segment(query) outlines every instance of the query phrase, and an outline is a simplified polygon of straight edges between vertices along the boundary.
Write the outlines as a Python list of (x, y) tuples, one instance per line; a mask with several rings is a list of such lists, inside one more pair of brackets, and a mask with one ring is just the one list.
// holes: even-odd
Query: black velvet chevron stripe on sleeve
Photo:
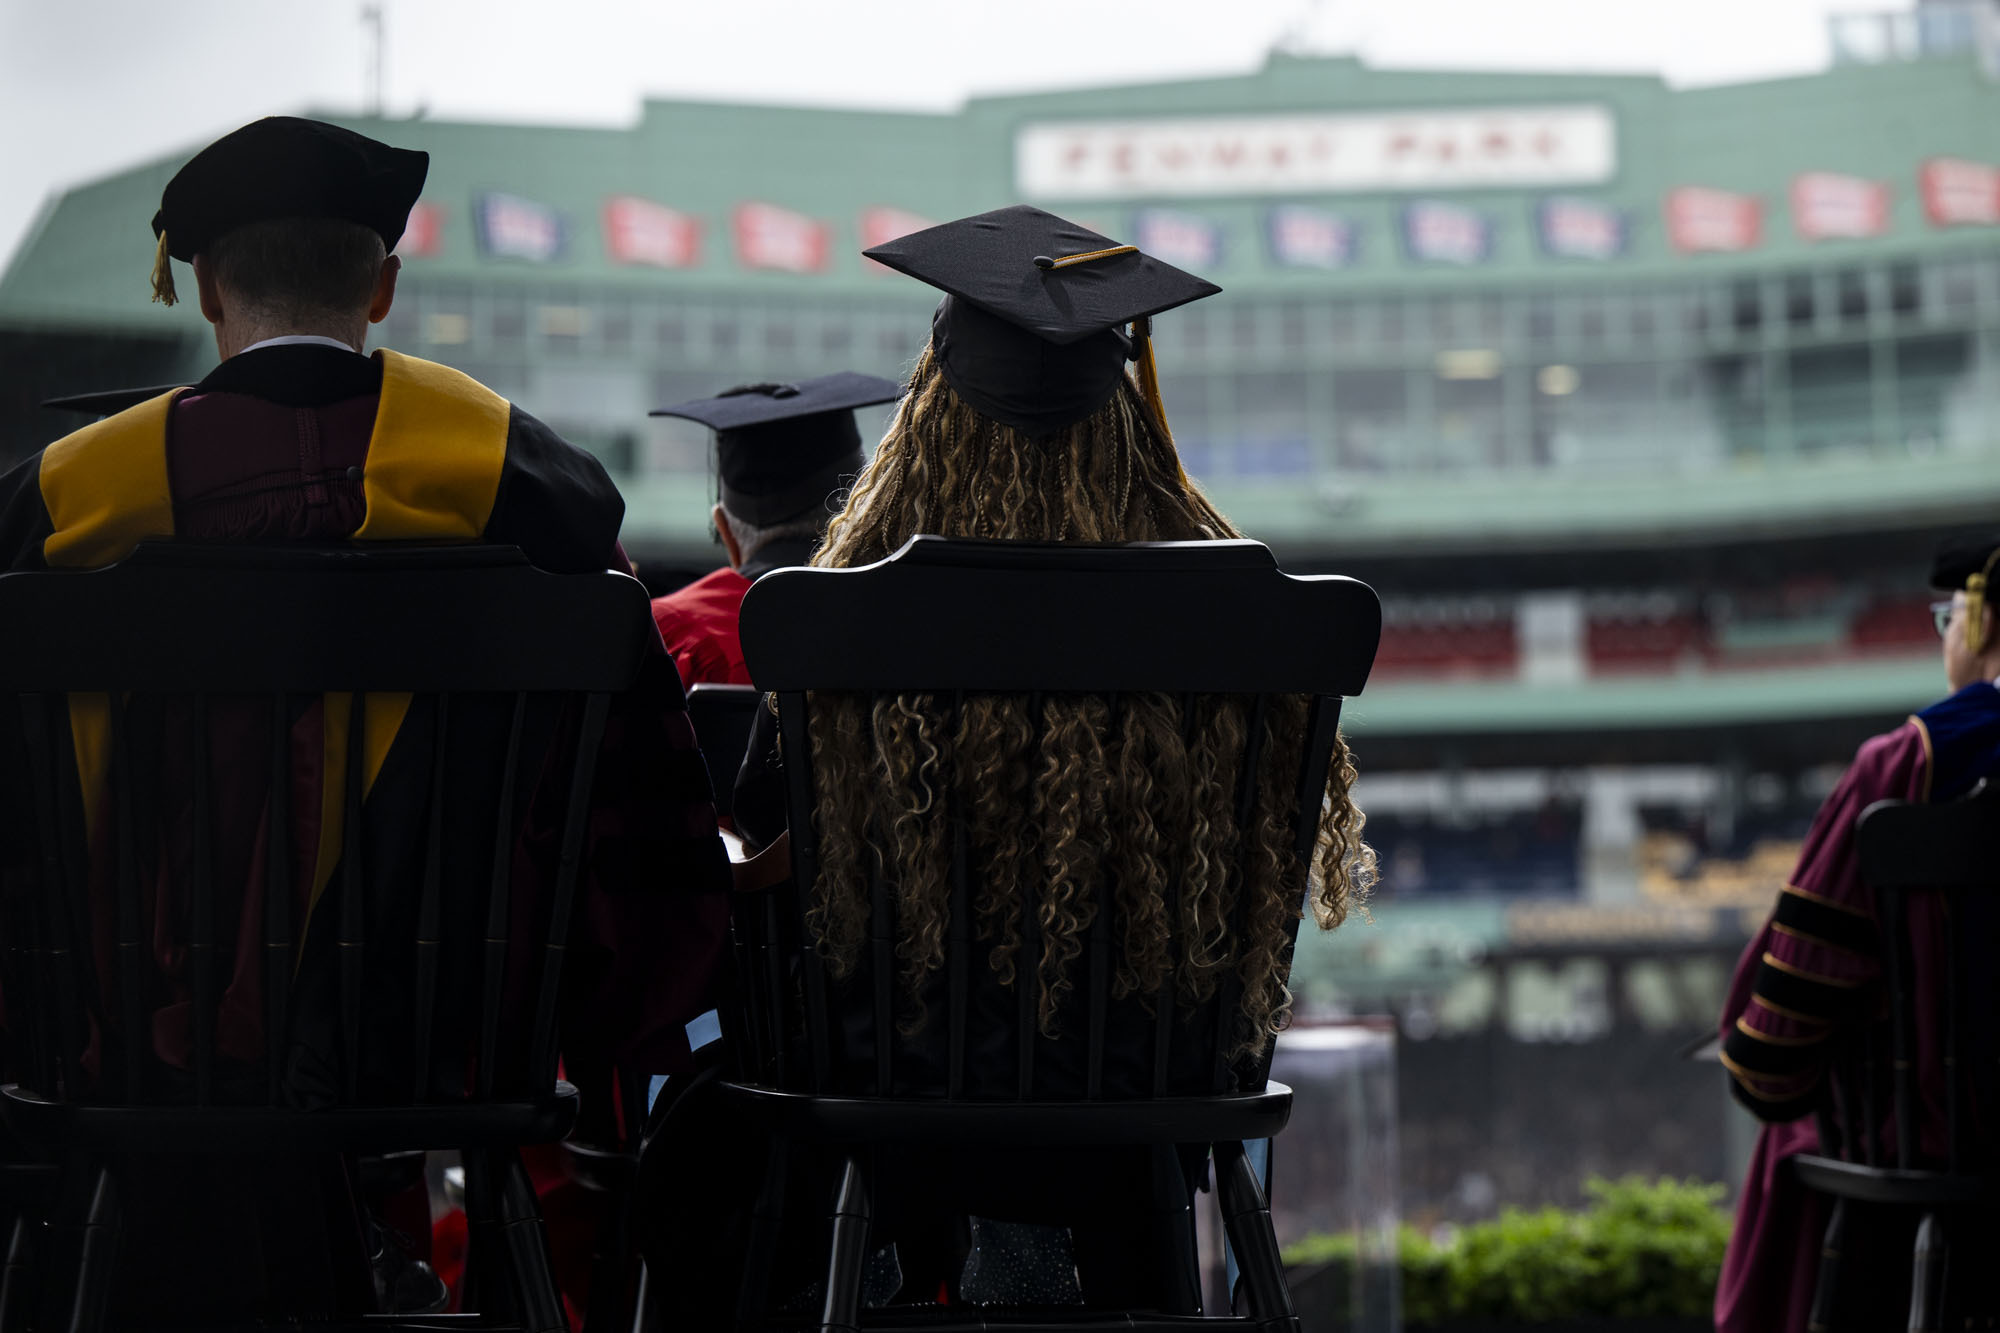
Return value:
[(1781, 895), (1772, 921), (1787, 933), (1810, 942), (1870, 958), (1878, 956), (1880, 946), (1877, 928), (1868, 918), (1788, 887)]
[(1807, 1021), (1836, 1022), (1853, 1014), (1860, 1003), (1859, 987), (1835, 985), (1774, 959), (1768, 952), (1759, 968), (1754, 988), (1754, 997), (1768, 1003), (1775, 1011)]
[(1784, 1095), (1762, 1095), (1748, 1086), (1741, 1077), (1729, 1079), (1729, 1087), (1736, 1101), (1760, 1120), (1771, 1123), (1781, 1123), (1798, 1119), (1813, 1112), (1819, 1104), (1819, 1094), (1816, 1082), (1801, 1093)]
[(1739, 1023), (1725, 1038), (1723, 1051), (1732, 1061), (1755, 1074), (1781, 1078), (1810, 1073), (1825, 1057), (1825, 1037), (1777, 1039), (1761, 1035)]

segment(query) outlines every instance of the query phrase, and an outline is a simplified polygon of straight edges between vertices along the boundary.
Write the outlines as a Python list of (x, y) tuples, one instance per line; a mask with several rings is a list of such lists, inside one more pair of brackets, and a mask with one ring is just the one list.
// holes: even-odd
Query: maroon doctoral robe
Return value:
[[(113, 562), (143, 538), (256, 543), (446, 539), (516, 544), (538, 567), (565, 573), (628, 567), (616, 541), (624, 504), (597, 461), (458, 372), (387, 352), (371, 358), (321, 345), (260, 348), (225, 361), (194, 389), (144, 404), (76, 433), (0, 476), (0, 569), (78, 568)], [(570, 1069), (619, 1069), (630, 1080), (687, 1068), (686, 1022), (709, 1007), (726, 940), (729, 878), (707, 779), (671, 661), (661, 650), (638, 690), (615, 701), (604, 745), (564, 977), (562, 1051)], [(340, 1042), (311, 1001), (327, 934), (313, 912), (337, 884), (338, 809), (335, 759), (349, 698), (302, 700), (293, 721), (296, 910), (305, 925), (287, 1083), (302, 1104), (337, 1095)], [(248, 1065), (264, 1048), (259, 908), (268, 726), (264, 709), (212, 702), (217, 845), (251, 848), (248, 861), (221, 866), (218, 906), (236, 912), (237, 940), (218, 1021), (218, 1053)], [(401, 793), (420, 779), (422, 745), (397, 746), (400, 734), (420, 739), (432, 720), (427, 699), (371, 694), (366, 850), (380, 885), (409, 882), (395, 871), (423, 842), (412, 833), (423, 807)], [(161, 872), (149, 912), (158, 995), (149, 1044), (166, 1065), (186, 1065), (189, 987), (167, 872), (186, 833), (172, 794), (160, 815)], [(531, 912), (552, 872), (560, 791), (544, 773), (514, 851), (518, 910)], [(398, 1023), (394, 996), (370, 997), (369, 1030)], [(190, 1264), (217, 1247), (198, 1222), (189, 1226)], [(90, 696), (73, 696), (72, 717), (87, 718)], [(0, 836), (0, 862), (20, 853)], [(90, 784), (86, 748), (79, 744), (79, 769)]]
[[(1717, 1293), (1715, 1315), (1720, 1333), (1805, 1333), (1828, 1213), (1824, 1200), (1797, 1182), (1788, 1162), (1820, 1147), (1812, 1112), (1820, 1104), (1829, 1042), (1846, 1026), (1867, 1020), (1879, 1003), (1880, 951), (1873, 891), (1860, 877), (1853, 832), (1863, 811), (1876, 800), (1938, 801), (1959, 798), (1983, 777), (2000, 775), (2000, 689), (1979, 681), (1913, 716), (1899, 728), (1868, 741), (1818, 813), (1778, 904), (1739, 962), (1721, 1019), (1722, 1055), (1738, 1099), (1763, 1121), (1743, 1189)], [(1936, 977), (1945, 964), (1943, 906), (1935, 895), (1916, 895), (1907, 909), (1915, 994), (1919, 1106), (1918, 1147), (1923, 1158), (1940, 1161), (1946, 1148), (1941, 1019), (1935, 1009)], [(1877, 1256), (1887, 1265), (1883, 1281), (1907, 1279), (1909, 1250)]]

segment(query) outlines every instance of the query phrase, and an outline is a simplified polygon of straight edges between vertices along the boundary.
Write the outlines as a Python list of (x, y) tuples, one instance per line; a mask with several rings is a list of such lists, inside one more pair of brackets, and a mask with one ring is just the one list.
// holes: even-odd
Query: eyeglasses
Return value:
[(1936, 632), (1941, 639), (1946, 637), (1954, 609), (1954, 602), (1949, 600), (1931, 602), (1930, 607)]

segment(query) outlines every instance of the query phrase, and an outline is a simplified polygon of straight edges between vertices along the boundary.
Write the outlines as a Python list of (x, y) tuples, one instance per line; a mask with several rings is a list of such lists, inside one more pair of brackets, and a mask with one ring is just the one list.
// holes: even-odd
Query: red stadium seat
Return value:
[(1937, 643), (1928, 608), (1929, 597), (1887, 597), (1874, 599), (1855, 619), (1850, 627), (1849, 642), (1854, 650), (1867, 652), (1902, 649), (1931, 648)]

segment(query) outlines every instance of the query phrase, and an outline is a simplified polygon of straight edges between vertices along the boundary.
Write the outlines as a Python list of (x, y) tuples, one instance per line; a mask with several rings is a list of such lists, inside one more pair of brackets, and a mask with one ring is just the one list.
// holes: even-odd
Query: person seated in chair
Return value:
[[(824, 531), (833, 498), (865, 465), (854, 410), (894, 400), (901, 391), (896, 381), (844, 371), (795, 384), (767, 383), (738, 386), (713, 397), (661, 408), (650, 415), (688, 418), (714, 429), (719, 498), (711, 513), (713, 530), (727, 553), (729, 564), (652, 603), (654, 619), (685, 683), (751, 684), (737, 634), (739, 606), (755, 579), (775, 568), (805, 564)], [(726, 756), (732, 767), (742, 757)]]
[[(1051, 697), (1032, 715), (1027, 697), (975, 696), (953, 725), (939, 700), (815, 695), (811, 716), (821, 883), (807, 909), (811, 929), (837, 983), (866, 973), (872, 867), (882, 866), (897, 898), (903, 1050), (938, 1069), (951, 857), (946, 810), (966, 810), (975, 908), (973, 955), (988, 961), (989, 1000), (1005, 1013), (1026, 987), (1032, 994), (1039, 1044), (1037, 1092), (1081, 1097), (1080, 960), (1100, 878), (1109, 869), (1118, 894), (1115, 992), (1122, 1002), (1106, 1037), (1105, 1096), (1150, 1091), (1151, 1022), (1139, 1000), (1167, 990), (1192, 1010), (1233, 982), (1241, 987), (1228, 1088), (1208, 1058), (1174, 1071), (1174, 1092), (1207, 1095), (1257, 1079), (1274, 1035), (1285, 1024), (1290, 933), (1306, 906), (1330, 930), (1343, 920), (1373, 872), (1349, 791), (1355, 772), (1343, 744), (1323, 796), (1320, 836), (1311, 870), (1294, 856), (1290, 843), (1295, 795), (1268, 783), (1239, 829), (1232, 791), (1250, 719), (1236, 699)], [(944, 290), (923, 352), (887, 432), (811, 563), (833, 568), (865, 565), (888, 557), (916, 533), (1040, 543), (1205, 540), (1240, 536), (1183, 471), (1158, 400), (1148, 321), (1218, 289), (1132, 248), (1027, 206), (916, 232), (868, 256)], [(1147, 1210), (1178, 1192), (1183, 1207), (1202, 1159), (1167, 1163), (1144, 1149), (1025, 1158), (998, 1150), (967, 1159), (909, 1149), (878, 1192), (877, 1236), (895, 1239), (905, 1293), (957, 1295), (966, 1214), (1068, 1226), (1082, 1298), (1094, 1304), (1169, 1309), (1167, 1277)], [(738, 787), (736, 817), (747, 842), (768, 846), (784, 832), (783, 767), (769, 710), (761, 711)], [(1271, 773), (1296, 764), (1304, 741), (1304, 700), (1284, 699), (1271, 709), (1263, 739)], [(1013, 1057), (967, 1061), (967, 1096), (1013, 1096)], [(1033, 912), (1042, 924), (1040, 956), (1022, 954), (1021, 914)], [(1225, 895), (1242, 894), (1244, 934), (1234, 936)], [(1177, 879), (1184, 919), (1169, 922), (1170, 885)], [(1225, 869), (1247, 852), (1243, 879), (1226, 883)]]
[[(240, 128), (199, 152), (167, 183), (153, 221), (153, 298), (176, 304), (175, 261), (191, 264), (200, 314), (211, 324), (220, 364), (194, 387), (165, 392), (64, 437), (0, 477), (0, 571), (83, 569), (116, 563), (145, 538), (221, 543), (461, 542), (516, 545), (539, 568), (564, 575), (629, 568), (618, 541), (624, 502), (599, 462), (462, 372), (385, 349), (363, 354), (369, 326), (390, 313), (401, 264), (393, 252), (425, 182), (429, 157), (312, 120), (273, 116)], [(706, 777), (671, 660), (657, 647), (642, 690), (615, 703), (595, 789), (598, 804), (565, 978), (564, 1051), (572, 1069), (618, 1067), (628, 1079), (676, 1070), (688, 1062), (685, 1022), (705, 1009), (726, 930), (728, 873)], [(334, 751), (350, 699), (299, 700), (291, 809), (320, 811), (325, 772), (309, 755)], [(287, 1079), (302, 1104), (332, 1098), (340, 1084), (336, 1026), (298, 1013)], [(391, 738), (369, 791), (369, 838), (391, 843), (424, 809), (404, 782), (424, 779)], [(239, 954), (221, 1006), (220, 1050), (260, 1052), (263, 1040), (255, 950)], [(166, 986), (154, 1052), (165, 1065), (186, 1067), (187, 997), (182, 954), (163, 940), (155, 960)], [(127, 1247), (166, 1281), (204, 1290), (203, 1264), (173, 1240), (214, 1251), (198, 1227), (168, 1228), (154, 1244)], [(338, 895), (337, 855), (314, 856), (307, 842), (298, 886), (299, 918)], [(369, 695), (369, 725), (427, 729), (429, 700)], [(331, 914), (317, 910), (306, 928), (296, 993), (311, 996)], [(517, 855), (551, 878), (556, 848), (526, 838)], [(311, 832), (330, 850), (341, 847), (337, 802)], [(225, 789), (261, 806), (264, 790), (246, 782)], [(229, 733), (226, 700), (217, 705), (216, 736)], [(254, 809), (218, 811), (217, 819), (258, 818)]]
[[(1952, 598), (1934, 605), (1950, 695), (1862, 745), (1853, 763), (1819, 810), (1776, 908), (1741, 956), (1721, 1019), (1722, 1055), (1736, 1098), (1762, 1121), (1716, 1297), (1716, 1322), (1722, 1333), (1777, 1333), (1807, 1329), (1827, 1220), (1824, 1202), (1791, 1175), (1789, 1158), (1822, 1150), (1813, 1113), (1823, 1105), (1828, 1056), (1840, 1039), (1870, 1018), (1865, 1005), (1883, 971), (1873, 892), (1859, 875), (1854, 833), (1861, 814), (1876, 800), (1951, 801), (2000, 773), (2000, 640), (1989, 585), (2000, 558), (2000, 534), (1942, 544), (1930, 580)], [(1882, 1320), (1899, 1320), (1906, 1310), (1910, 1247), (1907, 1225), (1899, 1237), (1868, 1245), (1852, 1232), (1845, 1250), (1842, 1304), (1880, 1298)], [(1911, 946), (1919, 976), (1945, 964), (1941, 923), (1912, 912)], [(1943, 1141), (1941, 1072), (1928, 1069), (1919, 1142), (1932, 1154)], [(1919, 1034), (1919, 1050), (1934, 1049), (1935, 1034)]]

